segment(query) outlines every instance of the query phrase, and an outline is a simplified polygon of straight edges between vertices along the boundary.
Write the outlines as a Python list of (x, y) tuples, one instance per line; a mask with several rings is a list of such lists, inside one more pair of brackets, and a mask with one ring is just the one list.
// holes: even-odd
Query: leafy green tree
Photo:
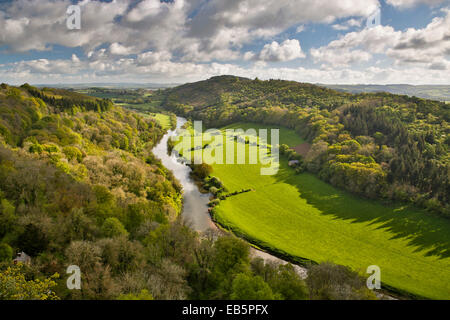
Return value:
[(128, 232), (127, 231), (123, 225), (117, 218), (113, 217), (109, 218), (107, 218), (104, 222), (101, 229), (103, 236), (110, 238), (121, 236), (128, 236)]
[(213, 171), (213, 169), (211, 165), (204, 163), (198, 165), (194, 165), (193, 174), (202, 180), (209, 176)]
[[(15, 212), (15, 208), (11, 203), (11, 202), (5, 199), (1, 199), (0, 204), (0, 238), (1, 238), (14, 229), (14, 224), (17, 218), (16, 219)], [(1, 197), (1, 192), (0, 195)]]
[(376, 299), (375, 295), (366, 286), (365, 280), (359, 276), (359, 274), (345, 266), (340, 265), (336, 265), (332, 263), (323, 263), (321, 264), (312, 266), (309, 270), (308, 273), (307, 283), (310, 291), (310, 298), (316, 300), (359, 300)]
[(17, 240), (17, 246), (20, 250), (24, 251), (31, 256), (36, 256), (48, 248), (49, 240), (46, 234), (40, 228), (33, 224), (27, 224), (22, 232), (19, 236)]
[(304, 300), (308, 298), (308, 289), (304, 281), (300, 277), (297, 273), (294, 268), (290, 263), (285, 265), (279, 265), (276, 275), (269, 281), (269, 285), (270, 285), (274, 293), (278, 294), (282, 299), (289, 300)]
[(32, 280), (27, 280), (21, 269), (23, 267), (19, 265), (20, 266), (8, 267), (7, 269), (0, 272), (0, 300), (60, 300), (53, 290), (53, 288), (58, 284), (53, 280), (59, 278), (59, 274), (55, 274), (51, 277), (43, 280), (38, 279)]
[(233, 300), (272, 300), (275, 298), (273, 293), (269, 285), (259, 276), (253, 276), (241, 273), (237, 275), (233, 281), (232, 286), (232, 292), (230, 298)]
[(215, 251), (214, 259), (215, 267), (219, 272), (225, 275), (231, 272), (240, 271), (249, 264), (249, 254), (250, 250), (249, 245), (242, 240), (236, 237), (232, 236), (225, 236), (217, 239), (214, 245)]
[(11, 261), (13, 257), (13, 250), (8, 244), (4, 243), (0, 243), (0, 262), (9, 261)]

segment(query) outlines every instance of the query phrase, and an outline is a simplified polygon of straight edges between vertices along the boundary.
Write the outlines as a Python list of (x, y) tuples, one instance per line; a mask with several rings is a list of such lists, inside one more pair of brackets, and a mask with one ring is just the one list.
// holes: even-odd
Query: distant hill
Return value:
[(257, 79), (253, 80), (246, 78), (228, 75), (213, 77), (207, 80), (186, 84), (166, 90), (166, 104), (176, 103), (186, 104), (192, 106), (196, 109), (201, 109), (211, 106), (218, 106), (222, 104), (238, 105), (240, 108), (247, 107), (261, 107), (270, 105), (274, 106), (278, 105), (282, 106), (293, 105), (297, 106), (314, 104), (323, 107), (328, 106), (332, 106), (338, 102), (342, 102), (352, 98), (352, 94), (344, 93), (308, 83), (301, 83), (293, 81), (275, 80), (262, 81)]
[(386, 92), (403, 95), (414, 96), (422, 98), (443, 101), (450, 101), (450, 85), (416, 85), (418, 86), (404, 84), (382, 85), (336, 85), (318, 84), (321, 86), (345, 92), (354, 93), (381, 92)]
[(75, 89), (99, 88), (120, 89), (138, 89), (142, 88), (147, 89), (158, 89), (171, 88), (180, 85), (175, 83), (85, 83), (81, 84), (38, 84), (34, 86), (41, 88), (46, 87), (56, 88)]

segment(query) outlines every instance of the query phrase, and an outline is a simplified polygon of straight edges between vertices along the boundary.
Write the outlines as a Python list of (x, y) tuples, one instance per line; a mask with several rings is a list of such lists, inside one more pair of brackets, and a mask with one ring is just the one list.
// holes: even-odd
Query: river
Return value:
[[(183, 194), (184, 202), (182, 214), (185, 220), (192, 229), (198, 232), (206, 232), (208, 229), (219, 230), (212, 220), (208, 212), (208, 203), (212, 194), (203, 194), (199, 192), (198, 188), (190, 177), (191, 169), (178, 158), (175, 154), (169, 155), (167, 143), (169, 138), (177, 135), (177, 131), (188, 121), (184, 118), (178, 116), (176, 130), (169, 130), (163, 137), (160, 142), (156, 145), (152, 151), (156, 157), (160, 159), (162, 163), (167, 169), (171, 170), (183, 187)], [(254, 257), (259, 257), (267, 261), (272, 261), (284, 264), (287, 262), (266, 252), (251, 247), (251, 255)], [(307, 269), (298, 265), (292, 265), (303, 280), (307, 277)], [(395, 298), (385, 293), (375, 292), (380, 299), (385, 299), (394, 300)]]
[[(177, 117), (177, 123), (176, 130), (169, 130), (155, 147), (152, 151), (155, 156), (160, 159), (163, 165), (168, 169), (172, 171), (174, 175), (183, 187), (183, 194), (184, 202), (182, 214), (185, 220), (192, 229), (199, 232), (204, 232), (210, 229), (218, 229), (212, 220), (208, 212), (208, 204), (211, 194), (203, 194), (199, 192), (198, 188), (190, 177), (191, 169), (180, 160), (175, 154), (169, 155), (167, 143), (169, 138), (177, 135), (177, 131), (185, 124), (187, 120), (181, 117)], [(274, 261), (282, 263), (288, 263), (268, 253), (256, 249), (252, 247), (251, 251), (251, 255), (260, 257), (266, 261)], [(306, 278), (307, 273), (306, 269), (297, 265), (293, 265), (302, 278)]]

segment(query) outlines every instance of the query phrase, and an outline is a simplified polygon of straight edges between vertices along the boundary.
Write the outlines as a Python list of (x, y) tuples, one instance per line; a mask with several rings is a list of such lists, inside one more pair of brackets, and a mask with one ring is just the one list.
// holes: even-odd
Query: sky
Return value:
[[(0, 81), (12, 84), (104, 83), (180, 83), (196, 81), (219, 75), (229, 74), (251, 78), (295, 80), (301, 82), (337, 84), (450, 84), (450, 0), (182, 0), (0, 0)], [(80, 28), (73, 28), (78, 16), (67, 8), (74, 5), (80, 8)]]

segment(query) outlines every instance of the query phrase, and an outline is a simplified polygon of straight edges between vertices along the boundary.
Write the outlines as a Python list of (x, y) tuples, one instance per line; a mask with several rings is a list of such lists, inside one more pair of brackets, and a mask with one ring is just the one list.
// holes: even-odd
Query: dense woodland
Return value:
[(241, 121), (284, 126), (293, 129), (313, 146), (303, 160), (308, 171), (315, 173), (322, 179), (336, 186), (365, 197), (388, 201), (397, 200), (413, 203), (450, 218), (449, 196), (450, 192), (450, 159), (448, 150), (450, 142), (450, 105), (442, 102), (385, 93), (352, 94), (340, 92), (309, 84), (277, 80), (262, 81), (230, 76), (222, 76), (161, 91), (155, 98), (163, 101), (163, 105), (175, 113), (203, 121), (205, 126), (217, 127)]
[[(39, 89), (26, 85), (19, 88), (2, 84), (0, 90), (0, 299), (224, 299), (371, 299), (375, 297), (365, 286), (365, 281), (356, 273), (342, 266), (323, 264), (311, 266), (306, 282), (300, 278), (291, 265), (280, 265), (251, 258), (249, 244), (232, 236), (223, 236), (212, 232), (201, 235), (191, 230), (181, 219), (182, 199), (181, 186), (153, 155), (151, 150), (165, 132), (153, 119), (112, 105), (111, 101), (88, 97), (68, 91), (53, 89)], [(69, 290), (66, 286), (66, 269), (70, 264), (79, 266), (82, 273), (82, 290)], [(12, 261), (16, 254), (22, 251), (31, 257), (31, 263), (14, 265)]]

